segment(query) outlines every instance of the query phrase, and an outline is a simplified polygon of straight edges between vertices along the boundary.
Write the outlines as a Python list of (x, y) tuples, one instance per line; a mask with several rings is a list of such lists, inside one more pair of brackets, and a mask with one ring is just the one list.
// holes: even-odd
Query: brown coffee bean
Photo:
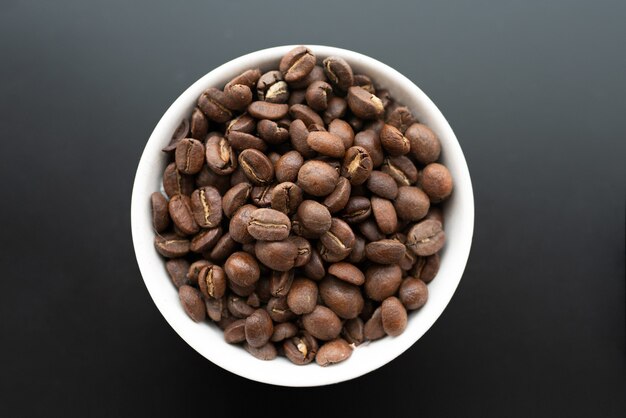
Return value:
[(429, 256), (438, 252), (445, 245), (445, 233), (440, 222), (433, 220), (424, 220), (419, 223), (414, 225), (407, 234), (407, 247), (413, 251), (416, 255), (423, 256)]
[(407, 314), (406, 310), (399, 299), (393, 296), (383, 300), (381, 307), (381, 318), (384, 331), (391, 336), (398, 336), (406, 329), (407, 323)]
[(230, 232), (226, 232), (218, 241), (208, 255), (208, 258), (216, 262), (226, 259), (228, 256), (234, 252), (238, 245), (236, 241), (231, 238)]
[(245, 113), (233, 119), (226, 124), (225, 134), (228, 138), (231, 132), (241, 132), (245, 133), (252, 134), (256, 128), (257, 123), (255, 119), (247, 114)]
[(176, 288), (179, 288), (184, 285), (189, 284), (189, 280), (187, 278), (187, 273), (189, 269), (189, 262), (184, 259), (179, 258), (168, 260), (165, 264), (165, 266), (169, 276)]
[(289, 139), (289, 135), (288, 126), (282, 126), (278, 123), (270, 120), (265, 119), (258, 122), (257, 127), (257, 131), (260, 137), (266, 142), (273, 145), (277, 145), (283, 143)]
[(399, 264), (404, 255), (406, 248), (402, 242), (390, 239), (385, 239), (378, 241), (368, 243), (365, 248), (366, 257), (371, 261), (380, 264)]
[(152, 224), (154, 229), (157, 233), (165, 231), (168, 227), (170, 223), (170, 220), (168, 208), (168, 202), (166, 198), (159, 192), (154, 192), (151, 196), (151, 204)]
[(364, 321), (358, 317), (345, 321), (341, 334), (348, 343), (357, 346), (361, 344), (364, 340)]
[(251, 192), (252, 186), (246, 183), (241, 183), (229, 189), (224, 195), (222, 199), (222, 206), (223, 212), (226, 216), (230, 218), (234, 213), (248, 201)]
[(229, 225), (229, 230), (231, 238), (238, 243), (245, 244), (253, 242), (254, 238), (250, 234), (248, 230), (248, 225), (251, 219), (252, 214), (258, 207), (248, 204), (239, 208), (232, 216)]
[(268, 361), (272, 360), (276, 358), (278, 354), (275, 346), (271, 343), (264, 344), (260, 347), (253, 347), (246, 342), (243, 346), (246, 351), (259, 360)]
[(250, 286), (258, 281), (260, 276), (259, 266), (256, 259), (246, 252), (235, 252), (229, 256), (224, 265), (224, 270), (229, 279), (238, 285), (243, 287)]
[(330, 309), (324, 306), (317, 305), (312, 312), (309, 313), (302, 316), (302, 324), (305, 330), (310, 333), (314, 337), (326, 341), (331, 340), (337, 337), (341, 331), (341, 322), (338, 316)]
[(343, 280), (340, 280), (332, 276), (327, 276), (321, 281), (319, 289), (320, 294), (325, 305), (340, 317), (345, 319), (349, 319), (357, 317), (363, 308), (364, 301), (359, 287), (351, 284)]
[(240, 303), (248, 305), (248, 298), (254, 293), (255, 289), (255, 284), (248, 286), (241, 286), (230, 280), (227, 280), (227, 284), (229, 289), (236, 295), (241, 297), (245, 299)]
[(198, 273), (198, 284), (201, 292), (206, 298), (211, 297), (217, 299), (221, 298), (224, 294), (226, 290), (226, 277), (224, 271), (220, 266), (214, 265), (207, 265)]
[(375, 95), (360, 87), (351, 87), (348, 89), (347, 102), (349, 107), (353, 114), (362, 119), (376, 119), (381, 117), (384, 112), (384, 106), (380, 99)]
[(323, 67), (327, 77), (334, 87), (343, 92), (347, 91), (354, 83), (354, 78), (352, 68), (342, 57), (330, 56), (323, 60)]
[(346, 341), (340, 338), (326, 343), (320, 347), (316, 357), (316, 363), (323, 367), (342, 362), (350, 357), (352, 353), (352, 349)]
[(207, 140), (206, 147), (205, 157), (208, 167), (217, 174), (222, 175), (227, 175), (233, 173), (237, 167), (237, 159), (235, 154), (226, 138), (219, 136), (213, 136)]
[(254, 313), (246, 318), (245, 323), (245, 338), (248, 344), (253, 347), (260, 347), (266, 344), (273, 334), (273, 325), (272, 320), (265, 309), (257, 309)]
[(298, 336), (285, 340), (283, 344), (283, 349), (287, 358), (293, 363), (297, 365), (304, 365), (313, 361), (317, 353), (318, 348), (318, 344), (315, 338), (307, 332), (302, 332)]
[(304, 266), (304, 272), (307, 277), (313, 280), (321, 280), (325, 276), (326, 272), (321, 257), (316, 249), (312, 248), (309, 262)]
[(196, 188), (211, 186), (215, 187), (220, 193), (220, 194), (224, 194), (230, 187), (230, 178), (226, 176), (219, 175), (214, 172), (205, 164), (201, 170), (196, 176), (195, 181)]
[(385, 124), (380, 133), (380, 140), (383, 147), (390, 156), (397, 156), (407, 154), (410, 150), (410, 142), (402, 133), (399, 129), (391, 125)]
[(163, 175), (163, 187), (165, 192), (170, 198), (178, 194), (189, 196), (193, 191), (193, 177), (182, 174), (177, 170), (175, 163), (171, 163), (166, 168)]
[(247, 318), (255, 312), (255, 309), (249, 306), (243, 298), (236, 295), (230, 294), (227, 298), (227, 307), (228, 311), (233, 317), (243, 319)]
[(307, 144), (314, 150), (321, 154), (335, 158), (342, 158), (345, 153), (344, 145), (342, 139), (338, 136), (328, 132), (310, 132), (307, 138)]
[(385, 234), (393, 234), (397, 229), (398, 224), (396, 212), (392, 202), (388, 200), (373, 196), (371, 202), (373, 216), (380, 231)]
[(194, 262), (190, 265), (187, 262), (188, 268), (185, 278), (186, 282), (185, 284), (197, 285), (198, 281), (198, 276), (201, 269), (209, 265), (213, 264), (207, 260), (201, 259)]
[(323, 81), (315, 81), (307, 87), (305, 95), (305, 99), (309, 107), (318, 112), (322, 111), (326, 109), (328, 105), (328, 100), (332, 92), (332, 87), (327, 83)]
[(275, 177), (278, 182), (295, 182), (297, 178), (297, 174), (304, 162), (302, 155), (297, 151), (293, 150), (283, 154), (275, 164)]
[(400, 132), (404, 134), (411, 125), (415, 123), (415, 119), (410, 111), (407, 107), (403, 106), (399, 106), (388, 113), (387, 119), (387, 123), (397, 128)]
[(326, 82), (327, 80), (326, 76), (322, 67), (317, 64), (306, 77), (300, 80), (288, 83), (290, 87), (295, 90), (305, 89), (313, 83), (318, 81), (322, 81)]
[(382, 338), (385, 334), (385, 331), (383, 327), (382, 320), (381, 307), (378, 307), (373, 313), (371, 317), (367, 321), (364, 326), (363, 334), (365, 339), (371, 341)]
[(322, 116), (324, 123), (331, 124), (333, 120), (343, 118), (346, 113), (347, 107), (347, 103), (345, 99), (340, 97), (333, 97), (329, 99), (327, 107)]
[(252, 213), (247, 227), (250, 234), (254, 239), (265, 241), (280, 241), (286, 239), (289, 235), (291, 228), (291, 222), (288, 216), (282, 212), (273, 209), (261, 208), (262, 209), (257, 209)]
[(443, 165), (436, 163), (431, 163), (426, 166), (421, 173), (421, 186), (425, 193), (429, 196), (431, 201), (435, 203), (441, 202), (449, 197), (452, 192), (453, 184), (451, 175), (448, 169)]
[(392, 200), (396, 198), (398, 194), (398, 187), (394, 179), (388, 174), (381, 171), (374, 170), (370, 175), (367, 181), (367, 188), (373, 193), (383, 198)]
[(275, 186), (273, 185), (268, 185), (264, 186), (256, 186), (252, 188), (251, 193), (251, 197), (252, 201), (256, 206), (263, 207), (267, 207), (271, 206), (271, 202), (273, 190)]
[(342, 141), (345, 149), (352, 147), (354, 143), (354, 138), (355, 134), (352, 128), (348, 123), (343, 120), (339, 119), (333, 119), (329, 124), (328, 128), (328, 132), (339, 137)]
[(287, 304), (292, 312), (298, 315), (307, 314), (313, 311), (316, 305), (318, 294), (318, 288), (314, 281), (304, 278), (298, 278), (293, 281), (287, 297)]
[(357, 235), (355, 235), (355, 243), (351, 252), (347, 260), (352, 263), (358, 263), (362, 262), (365, 258), (365, 247), (366, 243), (364, 237)]
[(349, 200), (343, 211), (341, 218), (345, 221), (351, 224), (354, 224), (362, 222), (370, 216), (371, 212), (371, 203), (369, 199), (365, 197), (361, 196), (352, 196)]
[(179, 141), (187, 137), (190, 132), (190, 121), (187, 119), (183, 119), (174, 131), (172, 135), (171, 139), (168, 145), (162, 149), (163, 152), (170, 153), (174, 151)]
[(194, 219), (197, 224), (202, 228), (214, 228), (220, 224), (222, 217), (222, 199), (218, 190), (213, 187), (208, 186), (196, 190), (192, 193), (190, 201)]
[(257, 83), (257, 92), (259, 100), (263, 100), (272, 103), (285, 103), (289, 96), (289, 89), (286, 82), (284, 81), (282, 73), (276, 70), (266, 72), (260, 77)]
[(232, 148), (233, 149), (240, 152), (247, 149), (255, 149), (264, 152), (267, 150), (267, 143), (262, 139), (254, 135), (248, 133), (236, 131), (231, 131), (227, 136)]
[(303, 79), (315, 68), (316, 58), (313, 52), (305, 46), (300, 46), (291, 50), (281, 58), (279, 65), (279, 69), (288, 83), (298, 81)]
[(291, 235), (288, 239), (296, 245), (297, 249), (298, 255), (294, 263), (294, 267), (300, 267), (304, 266), (309, 262), (311, 258), (312, 248), (310, 242), (306, 239), (302, 237)]
[(299, 206), (297, 212), (297, 216), (302, 227), (303, 227), (311, 234), (318, 237), (320, 236), (329, 230), (331, 225), (331, 214), (325, 206), (313, 200), (304, 200)]
[(326, 206), (330, 213), (334, 213), (338, 212), (344, 208), (347, 204), (350, 197), (351, 191), (351, 185), (348, 179), (344, 177), (339, 177), (337, 185), (331, 194), (326, 197), (323, 202), (324, 206)]
[(291, 214), (295, 212), (301, 203), (303, 198), (301, 189), (295, 184), (291, 182), (284, 182), (275, 186), (272, 191), (271, 198), (271, 208), (286, 214)]
[(354, 140), (354, 146), (358, 146), (362, 147), (367, 151), (370, 156), (374, 168), (380, 167), (384, 160), (383, 150), (378, 133), (372, 130), (364, 130), (356, 134)]
[(414, 164), (405, 156), (400, 156), (396, 157), (390, 157), (385, 160), (381, 170), (385, 173), (389, 174), (397, 182), (398, 186), (408, 186), (416, 183), (418, 176), (418, 171)]
[(224, 338), (227, 343), (232, 344), (240, 343), (246, 340), (245, 335), (245, 327), (246, 319), (240, 319), (233, 322), (227, 326), (224, 330)]
[(370, 77), (364, 74), (355, 74), (354, 77), (354, 85), (357, 86), (361, 87), (367, 91), (373, 94), (375, 94), (375, 88), (372, 81)]
[(417, 187), (405, 186), (399, 188), (398, 194), (396, 200), (394, 201), (394, 205), (398, 218), (409, 221), (417, 221), (423, 218), (428, 212), (430, 206), (430, 202), (427, 194)]
[(176, 258), (185, 256), (190, 251), (190, 243), (188, 239), (169, 233), (171, 234), (155, 235), (155, 249), (163, 256), (167, 258)]
[(427, 214), (424, 219), (430, 219), (438, 221), (444, 226), (444, 218), (442, 209), (438, 206), (434, 206), (431, 204), (430, 208)]
[(199, 291), (191, 286), (183, 285), (179, 289), (179, 299), (183, 308), (189, 317), (195, 322), (201, 322), (205, 320), (206, 316), (206, 308)]
[(369, 153), (366, 149), (360, 146), (353, 146), (346, 151), (341, 170), (342, 176), (347, 178), (350, 181), (351, 185), (359, 185), (364, 183), (368, 179), (373, 167), (373, 163)]
[(246, 108), (251, 102), (253, 98), (253, 94), (250, 87), (242, 84), (230, 84), (230, 83), (225, 86), (224, 91), (224, 104), (228, 109), (236, 111), (240, 111)]
[(250, 69), (245, 71), (239, 75), (235, 77), (225, 85), (228, 86), (239, 84), (244, 85), (251, 88), (254, 87), (261, 76), (261, 72), (259, 68)]
[(206, 115), (208, 119), (218, 123), (224, 123), (232, 118), (232, 112), (228, 108), (226, 104), (227, 100), (223, 91), (212, 87), (203, 92), (199, 98), (197, 104), (201, 111)]
[(207, 119), (200, 109), (196, 107), (192, 113), (190, 125), (190, 129), (191, 137), (200, 141), (204, 140), (208, 132), (209, 124)]
[(311, 126), (314, 125), (324, 127), (323, 121), (321, 118), (314, 110), (307, 106), (302, 104), (293, 104), (289, 109), (289, 113), (292, 119), (298, 119), (302, 120), (304, 124), (307, 129), (311, 130)]
[(296, 258), (298, 257), (298, 250), (295, 244), (289, 240), (282, 241), (258, 241), (255, 246), (255, 251), (257, 259), (272, 270), (281, 271), (288, 271), (294, 267)]
[(285, 322), (290, 321), (295, 318), (295, 314), (289, 310), (286, 297), (281, 297), (279, 298), (271, 298), (268, 302), (266, 308), (268, 313), (274, 322), (281, 323)]
[(217, 322), (222, 320), (222, 316), (223, 312), (228, 312), (224, 301), (224, 297), (219, 299), (204, 299), (207, 315), (211, 320)]
[(272, 336), (270, 340), (273, 342), (279, 342), (293, 337), (297, 335), (299, 329), (294, 323), (288, 322), (283, 323), (274, 324), (274, 331)]
[(168, 204), (168, 210), (173, 223), (178, 227), (181, 232), (187, 235), (191, 235), (196, 233), (199, 231), (199, 227), (194, 218), (189, 197), (182, 195), (175, 195), (170, 200)]
[(395, 265), (375, 265), (375, 264), (366, 269), (365, 276), (365, 282), (364, 287), (366, 295), (371, 299), (377, 301), (381, 301), (395, 294), (401, 284), (402, 276), (402, 272), (399, 266)]
[(304, 163), (298, 172), (297, 183), (302, 189), (305, 192), (311, 195), (320, 197), (330, 194), (334, 189), (336, 187), (339, 175), (333, 167), (323, 162), (314, 160), (311, 160)]
[(428, 288), (423, 281), (409, 276), (407, 279), (403, 280), (398, 293), (401, 302), (407, 310), (415, 310), (420, 308), (427, 302), (428, 296)]
[(253, 184), (258, 185), (265, 185), (272, 182), (274, 178), (274, 168), (272, 163), (267, 156), (260, 151), (255, 149), (246, 149), (239, 154), (238, 160), (244, 173)]
[(305, 98), (306, 90), (297, 90), (291, 89), (291, 90), (287, 103), (290, 107), (296, 104), (305, 104)]
[(424, 125), (419, 123), (415, 123), (408, 128), (405, 135), (409, 140), (411, 144), (411, 153), (415, 160), (424, 165), (426, 165), (434, 162), (439, 158), (441, 150), (441, 144), (436, 134), (431, 129)]
[(328, 262), (337, 262), (342, 260), (349, 255), (355, 242), (355, 237), (353, 232), (349, 225), (340, 219), (332, 217), (330, 229), (320, 237), (319, 250), (321, 258)]
[(426, 283), (430, 282), (434, 279), (438, 272), (440, 264), (440, 258), (438, 253), (425, 257), (417, 257), (417, 259), (411, 270), (411, 276), (421, 280)]
[(289, 132), (291, 140), (291, 144), (295, 150), (301, 154), (301, 156), (308, 159), (314, 157), (316, 153), (308, 144), (306, 140), (309, 134), (309, 131), (303, 121), (299, 119), (295, 119), (290, 125), (289, 128)]
[(270, 278), (270, 288), (271, 296), (276, 297), (285, 297), (289, 292), (293, 282), (294, 278), (294, 273), (293, 269), (292, 270), (282, 272), (278, 271), (273, 271)]
[(209, 229), (202, 229), (199, 233), (195, 235), (191, 241), (190, 250), (197, 253), (202, 253), (211, 250), (215, 246), (219, 239), (222, 235), (222, 228), (220, 227)]

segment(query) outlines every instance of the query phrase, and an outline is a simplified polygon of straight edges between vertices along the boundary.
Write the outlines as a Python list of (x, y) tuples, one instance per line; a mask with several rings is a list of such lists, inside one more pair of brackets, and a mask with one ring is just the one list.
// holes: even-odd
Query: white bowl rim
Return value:
[[(415, 343), (437, 320), (451, 299), (462, 277), (470, 252), (474, 223), (474, 200), (469, 170), (459, 143), (448, 122), (433, 102), (413, 82), (393, 68), (373, 58), (350, 50), (320, 45), (307, 45), (318, 57), (341, 56), (356, 69), (365, 67), (375, 82), (390, 80), (393, 85), (383, 87), (402, 90), (393, 96), (404, 105), (413, 100), (421, 108), (417, 116), (436, 132), (442, 143), (442, 158), (454, 176), (455, 188), (452, 198), (460, 209), (455, 212), (454, 240), (449, 240), (444, 251), (454, 253), (442, 256), (441, 268), (438, 277), (429, 286), (443, 281), (440, 277), (445, 266), (445, 283), (438, 298), (431, 297), (425, 307), (414, 314), (420, 318), (410, 318), (407, 330), (397, 338), (388, 337), (369, 345), (357, 347), (349, 361), (325, 368), (312, 365), (304, 367), (292, 365), (286, 359), (263, 362), (243, 352), (248, 359), (236, 352), (225, 351), (222, 341), (205, 344), (203, 333), (205, 324), (196, 324), (187, 317), (179, 304), (172, 302), (177, 293), (165, 271), (164, 263), (153, 248), (154, 235), (149, 214), (149, 194), (159, 189), (154, 188), (155, 179), (149, 173), (160, 167), (161, 150), (182, 118), (187, 116), (190, 108), (204, 89), (222, 84), (245, 69), (261, 65), (256, 63), (269, 61), (277, 63), (281, 56), (297, 45), (285, 45), (256, 51), (236, 58), (212, 70), (186, 89), (172, 104), (160, 119), (146, 144), (137, 168), (131, 200), (131, 223), (133, 243), (142, 278), (155, 304), (170, 326), (196, 351), (215, 364), (237, 375), (260, 382), (285, 386), (300, 387), (326, 385), (349, 380), (373, 371), (396, 358)], [(357, 355), (362, 350), (372, 350), (369, 354)], [(160, 265), (155, 266), (155, 260), (160, 260)], [(229, 345), (227, 350), (235, 350)], [(446, 230), (449, 221), (446, 217)]]

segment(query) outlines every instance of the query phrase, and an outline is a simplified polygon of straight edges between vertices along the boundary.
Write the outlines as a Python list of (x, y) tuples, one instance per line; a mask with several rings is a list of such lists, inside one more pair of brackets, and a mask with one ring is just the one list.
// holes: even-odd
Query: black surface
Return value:
[[(357, 2), (254, 2), (58, 1), (24, 2), (5, 0), (0, 3), (0, 174), (3, 196), (0, 214), (3, 221), (0, 288), (0, 416), (176, 416), (180, 413), (225, 416), (244, 409), (302, 416), (336, 409), (351, 416), (492, 416), (496, 417), (573, 416), (623, 417), (626, 413), (624, 234), (626, 69), (626, 3), (615, 1), (383, 2), (371, 7)], [(395, 361), (363, 378), (330, 387), (299, 390), (256, 384), (219, 369), (189, 348), (165, 322), (151, 300), (140, 277), (131, 244), (129, 214), (131, 187), (136, 165), (150, 132), (168, 106), (187, 86), (214, 67), (241, 54), (269, 46), (306, 42), (351, 48), (390, 64), (416, 82), (439, 106), (455, 130), (466, 155), (474, 183), (476, 203), (475, 241), (464, 278), (448, 309), (423, 339)]]

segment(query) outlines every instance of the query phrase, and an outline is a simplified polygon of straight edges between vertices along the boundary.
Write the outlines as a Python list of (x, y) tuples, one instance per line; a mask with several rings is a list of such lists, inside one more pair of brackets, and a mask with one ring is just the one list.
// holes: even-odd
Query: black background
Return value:
[[(320, 1), (306, 2), (40, 1), (0, 1), (0, 178), (2, 193), (0, 305), (0, 416), (228, 415), (245, 410), (302, 416), (338, 411), (349, 416), (574, 416), (623, 417), (626, 413), (624, 234), (626, 71), (626, 4), (622, 1), (535, 1), (357, 2)], [(437, 103), (457, 134), (470, 166), (476, 199), (475, 239), (466, 273), (454, 298), (438, 322), (418, 343), (389, 365), (354, 381), (323, 388), (289, 389), (254, 383), (219, 369), (187, 346), (165, 322), (151, 300), (140, 277), (131, 244), (129, 210), (133, 174), (147, 138), (167, 107), (188, 85), (219, 64), (255, 49), (294, 43), (317, 43), (353, 49), (388, 63), (413, 80)]]

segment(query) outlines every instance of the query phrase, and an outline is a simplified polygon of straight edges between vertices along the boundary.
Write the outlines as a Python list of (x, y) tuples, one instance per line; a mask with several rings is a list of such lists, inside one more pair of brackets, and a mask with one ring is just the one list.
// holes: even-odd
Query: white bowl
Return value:
[(347, 361), (325, 368), (314, 365), (298, 366), (281, 357), (271, 361), (261, 361), (251, 356), (240, 347), (227, 344), (220, 329), (209, 323), (195, 323), (184, 312), (178, 299), (178, 294), (167, 274), (163, 260), (154, 249), (154, 234), (151, 223), (150, 194), (160, 189), (162, 173), (166, 165), (166, 156), (160, 149), (169, 143), (173, 132), (182, 119), (189, 116), (200, 94), (209, 86), (221, 87), (234, 76), (250, 68), (258, 67), (262, 70), (276, 69), (281, 56), (295, 46), (275, 47), (254, 52), (235, 59), (209, 72), (181, 94), (164, 114), (148, 140), (137, 169), (132, 195), (131, 218), (133, 242), (139, 267), (147, 288), (156, 305), (171, 327), (195, 350), (212, 362), (233, 373), (256, 381), (285, 386), (315, 386), (335, 383), (355, 378), (374, 370), (391, 361), (410, 347), (432, 326), (448, 304), (460, 281), (468, 258), (473, 234), (474, 216), (473, 192), (468, 168), (461, 148), (449, 124), (433, 102), (410, 80), (392, 68), (370, 57), (345, 49), (310, 45), (319, 60), (331, 55), (343, 57), (356, 72), (369, 75), (378, 87), (387, 89), (397, 101), (409, 107), (417, 118), (432, 129), (440, 138), (442, 146), (442, 161), (451, 172), (455, 185), (454, 192), (444, 208), (447, 243), (441, 255), (441, 263), (438, 275), (429, 285), (429, 300), (423, 308), (410, 314), (407, 329), (399, 337), (389, 337), (357, 347)]

